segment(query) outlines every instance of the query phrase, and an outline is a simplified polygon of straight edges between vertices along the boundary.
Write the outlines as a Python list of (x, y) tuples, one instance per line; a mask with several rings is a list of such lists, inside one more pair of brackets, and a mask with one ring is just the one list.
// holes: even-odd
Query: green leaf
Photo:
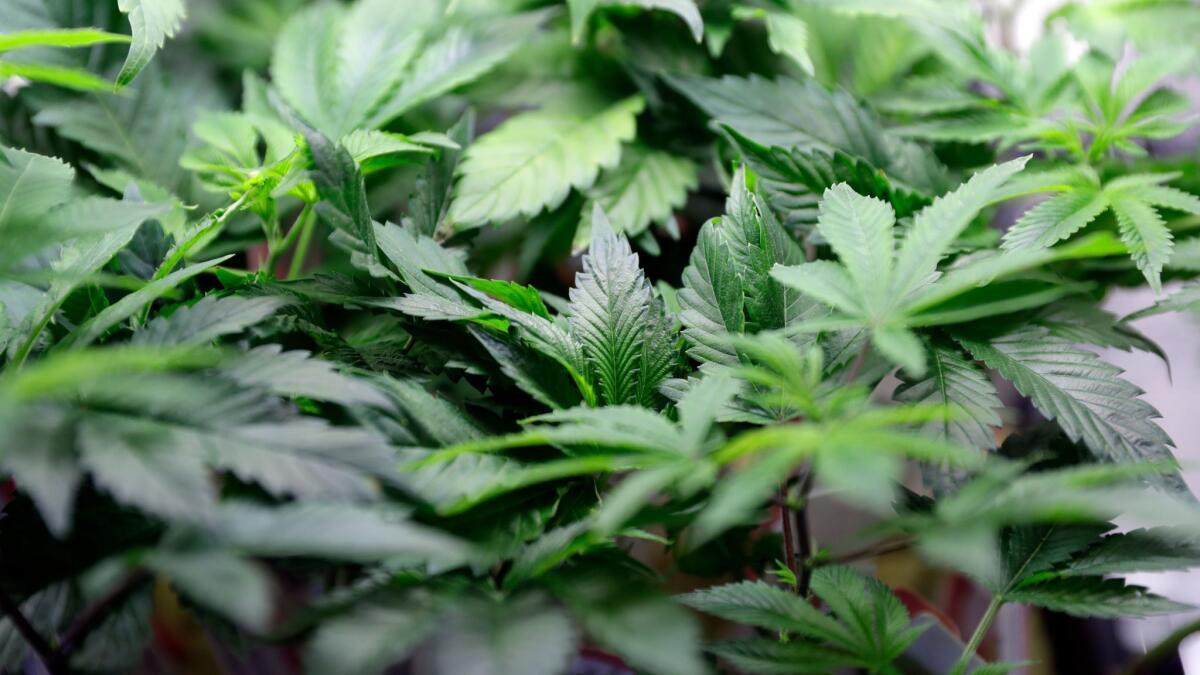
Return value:
[(267, 571), (256, 564), (224, 551), (213, 550), (182, 553), (155, 551), (141, 561), (149, 568), (167, 577), (175, 587), (195, 602), (230, 619), (239, 625), (257, 633), (265, 633), (270, 627), (274, 612), (273, 583)]
[(1168, 528), (1150, 528), (1108, 535), (1086, 550), (1073, 557), (1058, 569), (1064, 575), (1093, 575), (1098, 576), (1145, 571), (1157, 571), (1186, 569), (1200, 565), (1200, 543), (1194, 535)]
[(900, 139), (886, 131), (880, 122), (842, 91), (829, 91), (814, 80), (779, 79), (773, 82), (754, 76), (748, 79), (727, 76), (719, 80), (684, 77), (672, 77), (668, 81), (721, 125), (729, 126), (756, 142), (769, 147), (797, 148), (803, 151), (819, 150), (829, 153), (840, 151), (866, 161), (904, 185), (929, 194), (940, 193), (946, 182), (946, 171), (931, 154), (917, 145)]
[(876, 670), (882, 669), (902, 654), (928, 626), (911, 625), (907, 610), (897, 597), (880, 581), (860, 574), (847, 567), (833, 566), (818, 569), (812, 574), (811, 589), (830, 609), (849, 633), (848, 640), (839, 644), (849, 650)]
[(321, 200), (316, 206), (316, 211), (333, 227), (349, 234), (365, 245), (368, 253), (374, 255), (376, 241), (375, 228), (369, 211), (362, 172), (353, 158), (345, 148), (335, 144), (318, 132), (308, 131), (305, 135), (313, 165), (312, 178)]
[(669, 362), (670, 355), (652, 351), (649, 363), (641, 358), (649, 350), (654, 350), (654, 343), (670, 338), (647, 329), (661, 322), (662, 309), (638, 264), (638, 260), (624, 237), (614, 233), (603, 212), (596, 205), (593, 217), (593, 236), (589, 252), (583, 259), (583, 266), (570, 293), (569, 317), (571, 332), (581, 342), (586, 357), (595, 369), (604, 401), (611, 406), (636, 401), (639, 380), (651, 380), (641, 385), (653, 392), (666, 374), (658, 362)]
[(547, 603), (539, 595), (523, 595), (501, 603), (488, 600), (465, 603), (450, 615), (434, 640), (433, 668), (436, 672), (453, 673), (477, 673), (481, 675), (557, 675), (565, 670), (575, 652), (577, 636), (571, 623), (561, 609)]
[(272, 296), (250, 297), (229, 296), (221, 297), (209, 295), (202, 298), (193, 305), (180, 307), (168, 316), (159, 316), (135, 333), (131, 340), (132, 344), (161, 346), (176, 345), (203, 345), (224, 336), (236, 334), (264, 320), (289, 303), (286, 299)]
[(790, 229), (805, 227), (815, 222), (818, 195), (836, 184), (845, 183), (860, 194), (880, 199), (891, 204), (899, 217), (906, 217), (930, 202), (929, 198), (893, 182), (885, 173), (864, 160), (837, 149), (831, 153), (818, 149), (768, 147), (754, 141), (730, 127), (723, 127), (724, 132), (756, 175), (760, 191)]
[(173, 37), (178, 31), (186, 14), (185, 0), (119, 0), (118, 7), (122, 13), (128, 15), (132, 31), (132, 39), (128, 55), (117, 78), (117, 86), (124, 86), (132, 82), (152, 58), (158, 49), (162, 48), (168, 38)]
[(838, 650), (799, 641), (783, 642), (758, 638), (740, 640), (716, 642), (708, 646), (709, 651), (727, 661), (735, 667), (748, 672), (769, 675), (787, 675), (822, 674), (834, 672), (838, 669), (853, 666), (858, 660)]
[(809, 602), (793, 593), (762, 582), (745, 581), (692, 592), (678, 597), (679, 601), (690, 607), (734, 622), (747, 624), (775, 631), (789, 631), (805, 637), (832, 643), (844, 643), (851, 639), (850, 631), (833, 618), (817, 609)]
[(438, 156), (428, 161), (422, 174), (417, 180), (416, 191), (410, 198), (409, 217), (416, 232), (421, 235), (432, 237), (441, 229), (448, 215), (454, 186), (454, 177), (464, 152), (474, 141), (475, 114), (469, 109), (447, 133), (448, 137), (457, 144), (458, 148), (443, 148)]
[(77, 349), (87, 346), (102, 336), (110, 329), (131, 316), (163, 295), (186, 281), (214, 267), (229, 259), (231, 255), (200, 263), (178, 270), (160, 279), (152, 281), (113, 304), (82, 325), (61, 344)]
[(945, 405), (956, 414), (947, 415), (944, 420), (926, 425), (926, 431), (948, 442), (975, 449), (992, 449), (996, 447), (995, 430), (1003, 424), (998, 412), (1003, 406), (995, 387), (985, 372), (964, 356), (962, 351), (947, 344), (935, 343), (929, 350), (929, 375), (921, 380), (909, 378), (895, 393), (896, 400), (911, 403), (928, 403)]
[(538, 30), (545, 17), (545, 12), (536, 11), (523, 14), (487, 16), (466, 24), (450, 26), (440, 35), (427, 44), (390, 100), (373, 115), (368, 124), (377, 127), (418, 107), (482, 77), (507, 59)]
[(1005, 234), (1002, 247), (1009, 250), (1017, 250), (1029, 248), (1046, 248), (1070, 236), (1090, 223), (1108, 209), (1108, 199), (1100, 192), (1093, 189), (1082, 188), (1065, 191), (1045, 200), (1023, 214)]
[(111, 420), (103, 424), (88, 421), (79, 429), (80, 461), (88, 470), (94, 482), (118, 501), (166, 518), (189, 522), (202, 522), (212, 518), (216, 504), (216, 496), (201, 455), (191, 449), (169, 449), (162, 446), (162, 440), (138, 424)]
[(413, 108), (481, 76), (509, 56), (542, 19), (540, 13), (491, 17), (489, 21), (465, 22), (444, 17), (441, 5), (426, 2), (399, 13), (388, 0), (359, 0), (348, 7), (327, 4), (311, 6), (290, 17), (275, 42), (271, 63), (272, 80), (286, 101), (312, 125), (330, 138), (339, 139), (355, 130), (380, 128)]
[(77, 141), (138, 178), (146, 179), (173, 191), (183, 188), (186, 177), (179, 164), (189, 140), (189, 131), (196, 110), (218, 107), (220, 102), (209, 83), (196, 74), (172, 73), (169, 77), (161, 68), (151, 67), (140, 76), (136, 86), (118, 93), (95, 93), (42, 107), (34, 117), (36, 124), (53, 127), (61, 136)]
[(214, 534), (222, 541), (247, 554), (268, 557), (312, 556), (362, 563), (393, 559), (409, 564), (458, 565), (471, 552), (467, 545), (455, 538), (409, 520), (404, 512), (391, 507), (312, 502), (293, 504), (270, 508), (243, 503), (223, 504), (213, 527)]
[(313, 672), (337, 672), (349, 675), (376, 675), (396, 663), (400, 662), (434, 630), (438, 614), (427, 597), (416, 594), (400, 606), (366, 604), (321, 623), (305, 651), (305, 664)]
[[(41, 635), (53, 634), (67, 615), (70, 597), (70, 586), (65, 583), (57, 583), (37, 591), (21, 602), (20, 612)], [(0, 667), (6, 670), (19, 671), (28, 658), (35, 653), (7, 615), (0, 622)]]
[[(1078, 348), (1066, 340), (1052, 336), (1046, 328), (1031, 326), (988, 340), (955, 336), (967, 351), (1008, 380), (1048, 418), (1056, 421), (1072, 440), (1081, 441), (1097, 456), (1118, 462), (1161, 461), (1172, 463), (1171, 440), (1153, 420), (1159, 416), (1155, 409), (1139, 397), (1142, 391), (1119, 377), (1121, 370), (1099, 359), (1094, 353)], [(1177, 475), (1156, 480), (1177, 490), (1186, 490)]]
[(260, 387), (279, 395), (295, 397), (303, 396), (317, 400), (333, 402), (344, 406), (367, 405), (392, 410), (393, 404), (380, 390), (367, 381), (338, 372), (331, 362), (313, 358), (307, 351), (297, 350), (284, 352), (281, 345), (269, 344), (254, 348), (241, 357), (227, 361), (222, 367), (229, 377), (247, 387)]
[(630, 666), (659, 675), (696, 675), (708, 672), (699, 652), (700, 630), (693, 616), (659, 592), (619, 576), (588, 575), (580, 573), (552, 580), (556, 593), (560, 595), (590, 637), (621, 656)]
[(567, 0), (570, 13), (572, 42), (578, 44), (582, 38), (589, 18), (597, 8), (616, 5), (638, 7), (647, 9), (668, 11), (675, 14), (686, 23), (694, 39), (698, 43), (704, 38), (704, 20), (694, 0)]
[(773, 52), (787, 56), (809, 76), (814, 76), (815, 70), (809, 51), (809, 32), (808, 25), (804, 20), (785, 11), (774, 11), (739, 6), (734, 8), (734, 17), (740, 19), (760, 19), (764, 21), (767, 29), (768, 45)]
[(38, 46), (61, 47), (67, 48), (89, 46), (99, 44), (130, 41), (128, 36), (111, 33), (94, 28), (62, 28), (64, 29), (22, 30), (0, 34), (0, 53), (17, 49)]
[(546, 208), (554, 208), (561, 204), (571, 189), (586, 189), (595, 182), (600, 169), (617, 166), (621, 151), (621, 144), (632, 139), (636, 130), (636, 117), (644, 108), (644, 100), (637, 95), (603, 108), (579, 104), (568, 107), (520, 113), (481, 138), (468, 149), (459, 167), (460, 177), (449, 218), (458, 225), (473, 225), (489, 222), (500, 223), (519, 215), (532, 216)]
[[(689, 192), (698, 186), (698, 178), (694, 162), (638, 143), (623, 149), (619, 165), (604, 173), (588, 193), (589, 200), (606, 213), (614, 230), (631, 238), (640, 234), (653, 224), (662, 225), (670, 230), (673, 225), (674, 212), (683, 206)], [(594, 209), (584, 205), (582, 221), (575, 234), (574, 247), (577, 251), (585, 247), (591, 236), (591, 216)]]
[(1132, 313), (1124, 317), (1123, 321), (1130, 321), (1165, 313), (1195, 310), (1200, 304), (1200, 284), (1191, 283), (1182, 287), (1175, 293), (1147, 308)]
[(1161, 216), (1146, 201), (1132, 196), (1121, 194), (1111, 198), (1111, 205), (1116, 217), (1122, 241), (1127, 246), (1138, 269), (1142, 271), (1155, 293), (1161, 292), (1161, 272), (1172, 251), (1172, 235)]
[(1034, 605), (1080, 617), (1114, 618), (1121, 617), (1141, 617), (1175, 613), (1192, 609), (1189, 605), (1174, 602), (1148, 592), (1144, 587), (1125, 584), (1122, 580), (1096, 577), (1071, 577), (1051, 579), (1020, 587), (1006, 594), (1006, 598), (1013, 602)]
[(22, 490), (32, 498), (47, 528), (55, 537), (64, 538), (70, 530), (77, 489), (84, 477), (72, 447), (71, 428), (65, 424), (62, 412), (50, 410), (43, 413), (35, 426), (21, 443), (5, 443), (4, 451), (0, 455), (0, 465), (18, 481)]
[(983, 208), (993, 202), (1009, 180), (1024, 168), (1030, 156), (1025, 156), (987, 169), (976, 174), (967, 182), (954, 191), (940, 197), (914, 217), (912, 225), (898, 248), (892, 297), (903, 298), (929, 281), (942, 257), (953, 243)]
[(261, 422), (197, 430), (177, 429), (163, 439), (164, 443), (176, 442), (205, 449), (215, 466), (229, 471), (243, 480), (256, 482), (272, 495), (336, 499), (367, 499), (378, 495), (380, 481), (399, 483), (395, 469), (395, 451), (377, 434), (358, 427), (337, 427), (315, 418), (301, 418), (275, 422)]
[(684, 327), (683, 333), (689, 344), (688, 354), (700, 362), (714, 362), (729, 366), (737, 365), (738, 359), (732, 345), (724, 338), (728, 334), (741, 334), (745, 328), (745, 294), (742, 279), (728, 254), (731, 246), (724, 231), (706, 224), (702, 229), (683, 274), (683, 288), (679, 290), (678, 298), (682, 311), (679, 317)]
[(14, 77), (18, 77), (37, 82), (43, 82), (54, 85), (85, 92), (92, 91), (110, 91), (112, 86), (110, 82), (91, 73), (81, 69), (34, 63), (19, 63), (8, 61), (0, 61), (0, 77), (7, 79)]
[(893, 230), (896, 218), (891, 207), (882, 201), (858, 195), (848, 185), (840, 184), (825, 190), (820, 206), (819, 231), (832, 248), (853, 281), (866, 313), (877, 316), (886, 310), (885, 303), (890, 297), (890, 291), (894, 251)]

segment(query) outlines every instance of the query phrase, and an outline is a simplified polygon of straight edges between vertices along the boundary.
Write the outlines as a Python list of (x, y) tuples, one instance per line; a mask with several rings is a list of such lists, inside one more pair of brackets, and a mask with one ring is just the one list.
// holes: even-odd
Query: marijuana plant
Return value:
[[(984, 662), (978, 653), (1003, 605), (1018, 604), (1085, 617), (1143, 617), (1187, 608), (1125, 580), (1126, 574), (1200, 566), (1200, 514), (1154, 409), (1103, 350), (1162, 352), (1133, 322), (1200, 307), (1200, 200), (1195, 157), (1161, 152), (1193, 123), (1177, 76), (1197, 73), (1197, 54), (1154, 36), (1200, 25), (1200, 8), (1185, 0), (1064, 5), (1025, 52), (989, 39), (987, 20), (970, 2), (923, 0), (412, 0), (9, 0), (0, 14), (0, 672), (131, 672), (165, 642), (193, 637), (213, 661), (288, 651), (284, 672), (550, 675), (584, 671), (599, 657), (638, 673), (1007, 673), (1021, 664)], [(893, 551), (971, 584), (990, 599), (985, 614), (960, 635), (871, 560)], [(867, 516), (871, 525), (814, 540), (817, 497)], [(1157, 301), (1121, 319), (1104, 308), (1110, 291), (1145, 285)], [(1174, 647), (1181, 632), (1129, 672)]]

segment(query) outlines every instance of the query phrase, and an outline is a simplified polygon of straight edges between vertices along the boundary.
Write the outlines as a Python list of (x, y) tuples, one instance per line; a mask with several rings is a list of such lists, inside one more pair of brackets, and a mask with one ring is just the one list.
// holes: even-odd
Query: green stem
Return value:
[(1196, 620), (1177, 629), (1162, 641), (1123, 671), (1123, 675), (1148, 675), (1156, 666), (1169, 657), (1176, 654), (1180, 643), (1187, 638), (1196, 633), (1200, 632), (1200, 620)]
[(304, 265), (317, 220), (310, 203), (301, 214), (292, 230), (300, 230), (299, 238), (295, 248), (286, 279), (291, 280), (297, 278), (303, 270)]
[(994, 595), (985, 612), (964, 650), (959, 660), (951, 671), (953, 675), (962, 675), (990, 628), (1004, 602), (1003, 595)]

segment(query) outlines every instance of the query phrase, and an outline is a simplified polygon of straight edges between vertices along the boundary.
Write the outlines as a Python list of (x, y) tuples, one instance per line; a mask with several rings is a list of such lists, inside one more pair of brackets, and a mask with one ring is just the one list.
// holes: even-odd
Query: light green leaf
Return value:
[(1157, 293), (1161, 292), (1161, 272), (1172, 252), (1172, 234), (1157, 211), (1142, 199), (1126, 194), (1118, 193), (1111, 198), (1112, 208), (1116, 216), (1122, 242), (1127, 246), (1138, 269), (1142, 271), (1151, 287)]
[(500, 223), (519, 215), (533, 216), (545, 208), (558, 207), (572, 188), (586, 189), (594, 183), (600, 169), (616, 166), (623, 144), (635, 135), (637, 114), (644, 108), (644, 99), (635, 96), (600, 109), (585, 105), (558, 109), (527, 112), (515, 116), (478, 140), (468, 149), (459, 167), (460, 178), (450, 213), (451, 220), (460, 225), (473, 225), (488, 222)]
[(987, 169), (976, 174), (967, 182), (952, 192), (940, 197), (914, 217), (912, 225), (898, 249), (892, 297), (903, 298), (927, 283), (934, 277), (938, 263), (952, 244), (984, 207), (992, 203), (1007, 181), (1023, 169), (1030, 157), (1026, 156)]
[(305, 651), (305, 663), (311, 672), (329, 673), (336, 672), (348, 675), (376, 675), (402, 660), (434, 630), (438, 613), (427, 599), (419, 595), (400, 606), (361, 604), (346, 614), (333, 617), (320, 624)]
[(162, 48), (168, 38), (173, 37), (178, 31), (186, 14), (185, 0), (119, 0), (118, 7), (122, 13), (128, 15), (132, 31), (132, 40), (127, 58), (117, 78), (117, 86), (124, 86), (132, 82), (152, 58), (158, 49)]
[(70, 48), (117, 42), (129, 42), (129, 37), (92, 28), (60, 28), (62, 29), (22, 30), (0, 34), (0, 53), (22, 48), (40, 46), (59, 47)]
[[(601, 207), (608, 216), (614, 231), (633, 238), (654, 224), (670, 225), (676, 210), (683, 206), (690, 191), (696, 188), (698, 180), (695, 164), (689, 160), (639, 144), (633, 144), (622, 151), (620, 164), (603, 174), (587, 195), (592, 203)], [(579, 251), (590, 241), (592, 208), (585, 204), (581, 222), (574, 239), (574, 248)]]
[(858, 661), (854, 657), (838, 650), (805, 642), (783, 642), (761, 638), (722, 641), (711, 644), (708, 650), (745, 672), (767, 675), (822, 675), (854, 665)]
[(686, 23), (695, 41), (700, 43), (704, 34), (704, 21), (694, 0), (567, 0), (570, 11), (572, 41), (578, 43), (582, 38), (589, 18), (597, 8), (614, 5), (640, 7), (646, 9), (667, 11), (675, 14)]
[(1108, 209), (1108, 201), (1102, 192), (1093, 189), (1081, 188), (1066, 191), (1051, 197), (1035, 206), (1023, 214), (1005, 234), (1002, 247), (1008, 250), (1019, 250), (1029, 248), (1045, 248), (1067, 238), (1094, 220)]
[(894, 252), (893, 232), (895, 216), (891, 206), (882, 201), (859, 195), (845, 184), (838, 184), (826, 190), (821, 201), (818, 229), (846, 269), (858, 290), (858, 296), (864, 300), (862, 308), (866, 313), (877, 316), (888, 309), (883, 305), (889, 296)]
[(709, 672), (700, 654), (700, 628), (692, 615), (659, 592), (619, 576), (590, 578), (581, 573), (557, 583), (556, 592), (561, 595), (590, 638), (618, 654), (631, 666), (655, 675), (699, 675)]

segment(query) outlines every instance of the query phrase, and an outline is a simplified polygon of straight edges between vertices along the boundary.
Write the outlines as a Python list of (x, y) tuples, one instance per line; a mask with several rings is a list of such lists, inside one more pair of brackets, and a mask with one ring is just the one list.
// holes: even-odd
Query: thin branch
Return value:
[(909, 549), (913, 544), (912, 540), (906, 539), (899, 539), (879, 542), (843, 553), (829, 558), (826, 564), (843, 564), (869, 558), (873, 558)]
[(61, 666), (62, 661), (60, 656), (56, 651), (23, 614), (18, 604), (14, 601), (4, 592), (0, 590), (0, 609), (13, 624), (17, 631), (31, 648), (35, 651), (49, 672), (56, 675), (67, 672)]
[(868, 337), (864, 342), (845, 374), (843, 379), (843, 383), (850, 384), (856, 380), (866, 360), (871, 348), (871, 343)]
[(79, 647), (93, 630), (100, 626), (112, 611), (121, 606), (127, 598), (152, 579), (152, 575), (147, 571), (139, 568), (131, 572), (123, 579), (77, 614), (73, 621), (63, 634), (58, 651), (60, 658), (65, 661), (75, 649)]
[(797, 553), (800, 559), (798, 566), (800, 570), (797, 590), (801, 596), (807, 596), (812, 572), (813, 547), (808, 518), (808, 512), (809, 498), (813, 482), (814, 471), (811, 465), (801, 480), (800, 493), (801, 507), (794, 512), (796, 534), (798, 545)]
[(795, 579), (799, 580), (799, 571), (797, 565), (794, 540), (793, 520), (791, 516), (791, 510), (788, 504), (788, 485), (785, 481), (779, 488), (779, 494), (776, 500), (780, 508), (785, 554), (785, 563)]

